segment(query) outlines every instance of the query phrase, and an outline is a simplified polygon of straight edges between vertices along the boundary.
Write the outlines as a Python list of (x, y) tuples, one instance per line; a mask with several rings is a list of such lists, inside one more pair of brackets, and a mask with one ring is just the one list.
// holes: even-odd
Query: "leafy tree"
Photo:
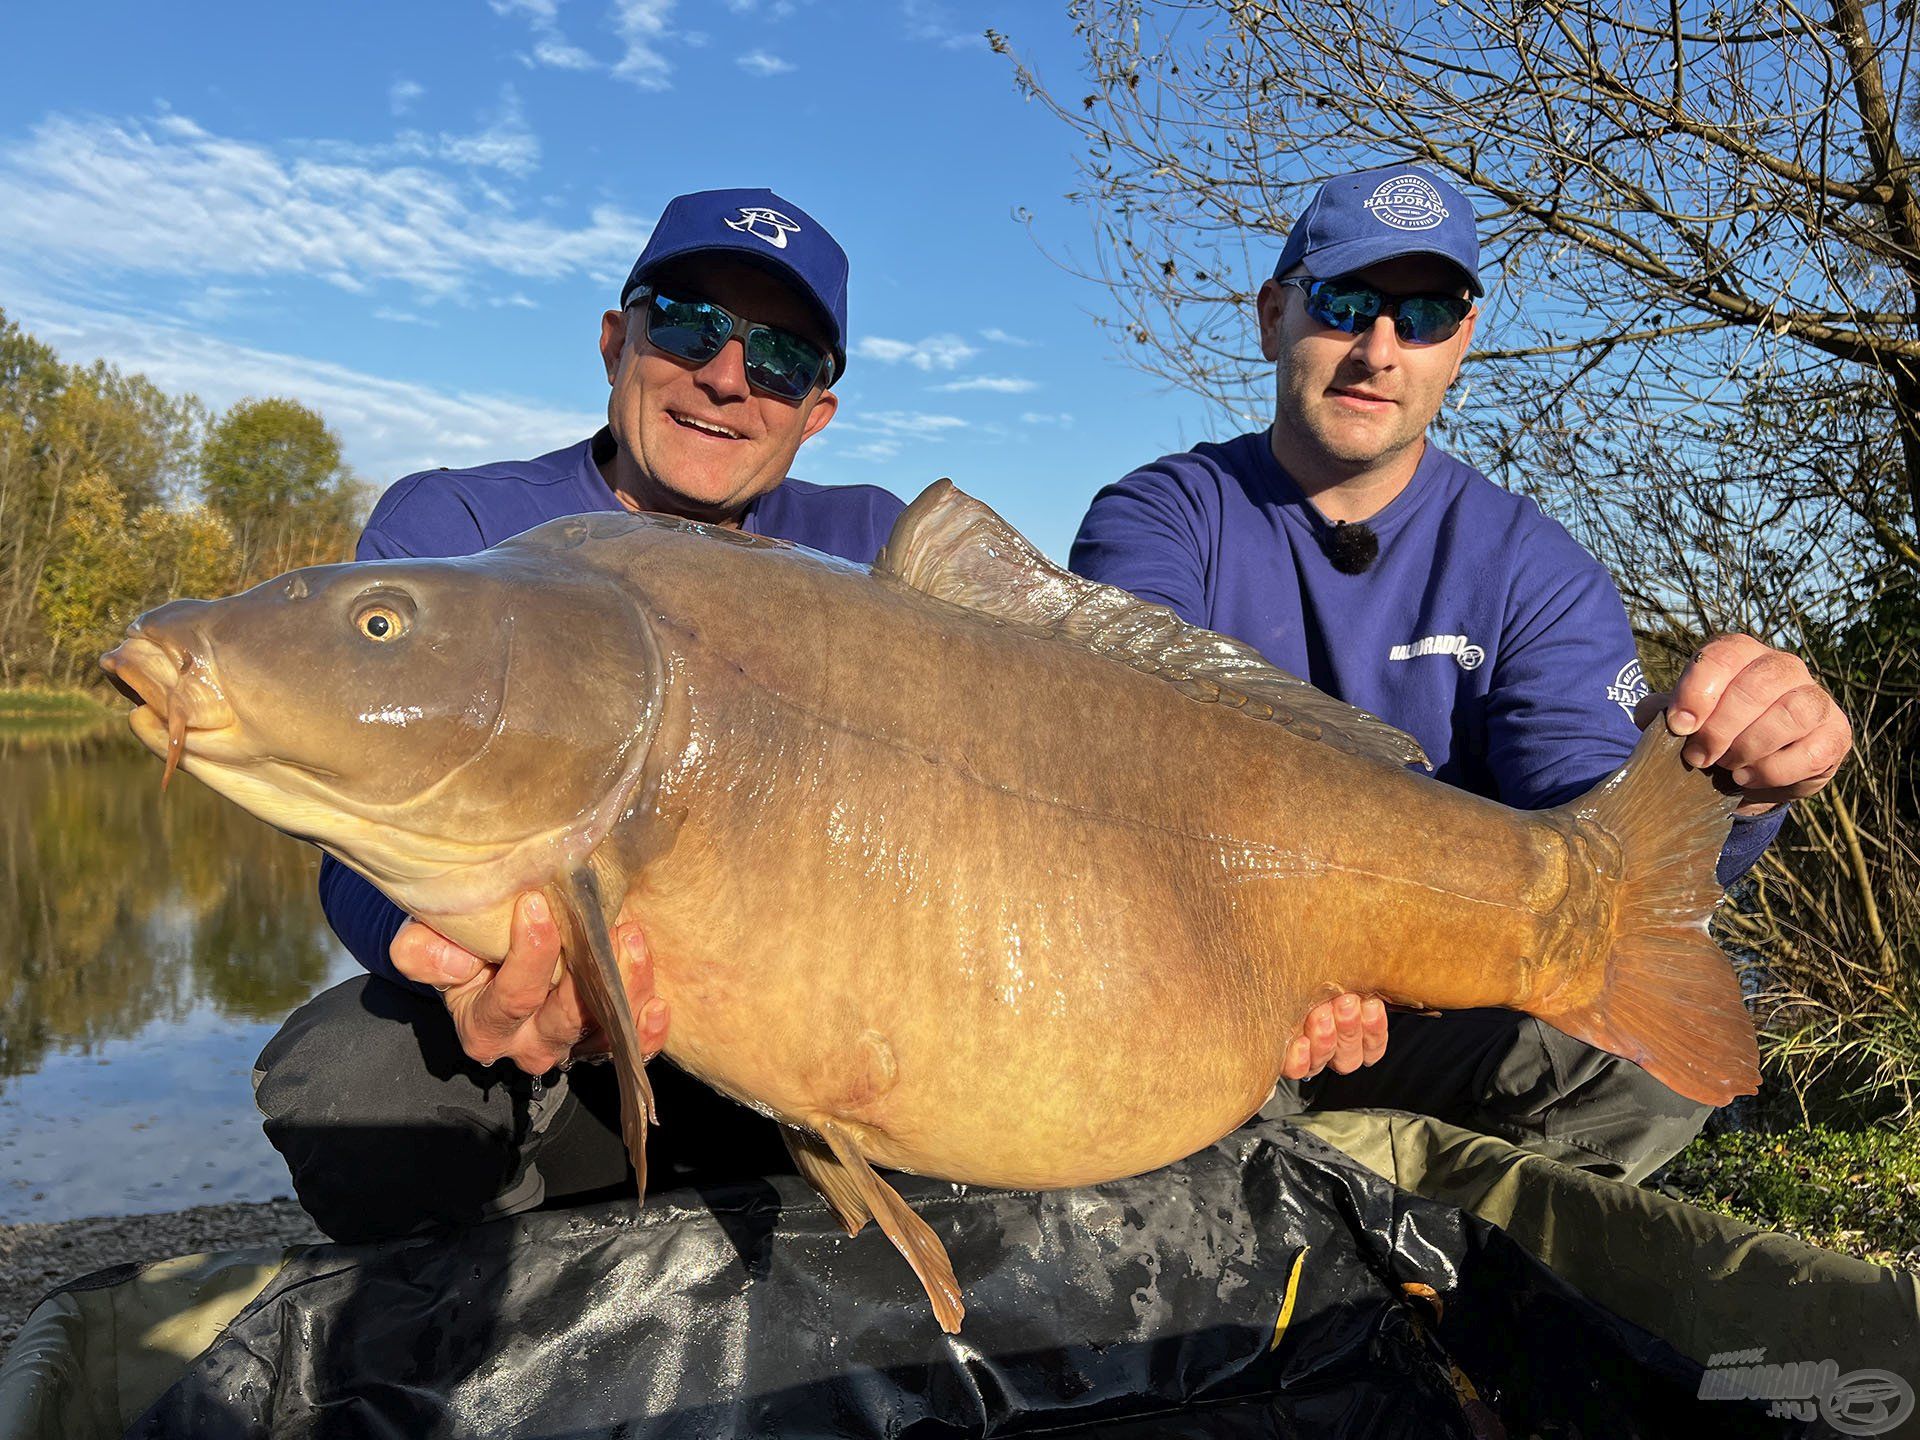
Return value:
[[(88, 534), (88, 524), (71, 531), (64, 524), (73, 501), (82, 494), (98, 519), (102, 485), (119, 497), (122, 519), (166, 499), (178, 503), (192, 478), (189, 466), (202, 413), (193, 397), (170, 397), (141, 376), (128, 376), (101, 362), (87, 368), (63, 367), (48, 349), (0, 316), (0, 682), (12, 683), (25, 674), (73, 673), (72, 660), (44, 630), (40, 598), (48, 567), (63, 540)], [(71, 573), (60, 585), (71, 588)]]
[(180, 511), (151, 503), (129, 522), (125, 495), (100, 476), (87, 476), (73, 487), (58, 543), (43, 574), (37, 596), (41, 620), (70, 680), (119, 641), (129, 623), (147, 609), (181, 595), (218, 595), (231, 589), (236, 560), (232, 534), (225, 521), (202, 506)]
[(103, 363), (70, 367), (0, 311), (0, 685), (31, 677), (77, 679), (90, 675), (93, 659), (139, 611), (173, 596), (219, 594), (293, 567), (350, 557), (366, 493), (341, 463), (340, 443), (317, 413), (288, 400), (245, 401), (210, 424), (197, 399), (169, 395), (144, 378)]
[(227, 520), (235, 535), (242, 581), (251, 583), (296, 566), (316, 563), (350, 553), (362, 491), (342, 463), (339, 441), (317, 413), (288, 399), (241, 401), (211, 425), (199, 455), (202, 493), (208, 505)]

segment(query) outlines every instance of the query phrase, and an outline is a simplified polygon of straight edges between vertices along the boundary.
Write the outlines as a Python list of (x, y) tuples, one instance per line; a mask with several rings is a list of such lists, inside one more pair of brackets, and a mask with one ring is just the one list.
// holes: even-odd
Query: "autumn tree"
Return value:
[(218, 595), (296, 566), (350, 558), (366, 495), (342, 463), (339, 441), (315, 412), (288, 400), (242, 401), (210, 424), (196, 398), (169, 395), (142, 376), (125, 373), (104, 362), (72, 367), (0, 312), (0, 685), (32, 679), (85, 683), (98, 656), (142, 610), (174, 597)]
[(25, 674), (45, 674), (64, 666), (41, 627), (40, 590), (74, 498), (88, 481), (99, 480), (117, 493), (128, 515), (179, 498), (192, 488), (191, 462), (202, 414), (193, 397), (171, 397), (139, 375), (126, 375), (103, 362), (87, 367), (63, 366), (49, 350), (0, 314), (0, 682), (12, 683)]
[(342, 463), (340, 442), (317, 413), (289, 399), (264, 399), (240, 401), (211, 425), (199, 455), (201, 491), (207, 504), (230, 524), (236, 539), (239, 577), (250, 584), (288, 569), (350, 556), (364, 491)]

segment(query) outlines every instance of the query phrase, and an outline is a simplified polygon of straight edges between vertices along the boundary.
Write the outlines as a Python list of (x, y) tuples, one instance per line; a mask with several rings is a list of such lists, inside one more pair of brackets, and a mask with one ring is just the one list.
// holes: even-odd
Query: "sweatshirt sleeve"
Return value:
[[(1623, 764), (1640, 736), (1629, 711), (1646, 691), (1629, 622), (1619, 593), (1605, 569), (1555, 524), (1546, 543), (1516, 544), (1512, 552), (1523, 557), (1514, 570), (1507, 622), (1487, 699), (1487, 763), (1504, 804), (1526, 809), (1548, 808), (1579, 796)], [(1756, 862), (1781, 829), (1784, 809), (1758, 817), (1736, 817), (1716, 870), (1721, 885), (1731, 885)]]
[(319, 877), (319, 897), (328, 923), (352, 956), (370, 973), (402, 985), (427, 991), (400, 976), (393, 966), (389, 947), (407, 915), (361, 876), (327, 854), (322, 859)]
[(1080, 576), (1124, 589), (1145, 600), (1168, 607), (1191, 624), (1208, 624), (1207, 557), (1200, 535), (1193, 498), (1166, 470), (1152, 465), (1100, 490), (1083, 519), (1070, 553), (1069, 568)]

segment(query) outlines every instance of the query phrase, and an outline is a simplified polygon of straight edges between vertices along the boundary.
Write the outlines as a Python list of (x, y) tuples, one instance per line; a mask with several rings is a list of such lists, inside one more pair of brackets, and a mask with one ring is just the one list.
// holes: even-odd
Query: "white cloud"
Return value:
[(558, 0), (489, 0), (490, 7), (498, 14), (506, 17), (523, 16), (532, 30), (533, 44), (531, 52), (520, 57), (528, 67), (542, 67), (579, 72), (598, 70), (607, 68), (587, 50), (569, 40), (558, 25)]
[(660, 52), (661, 44), (669, 37), (668, 20), (677, 0), (614, 0), (613, 9), (614, 26), (625, 48), (622, 58), (613, 67), (613, 76), (648, 90), (670, 89), (671, 65)]
[(1038, 342), (1015, 335), (998, 328), (989, 328), (979, 332), (982, 338), (994, 343), (1024, 348), (1033, 348)]
[(760, 49), (736, 57), (736, 64), (753, 74), (763, 77), (791, 72), (796, 68), (792, 63)]
[(987, 48), (984, 27), (976, 30), (960, 30), (949, 22), (942, 7), (933, 0), (904, 0), (902, 14), (907, 23), (908, 34), (915, 39), (931, 42), (948, 49)]
[(891, 440), (876, 440), (855, 446), (840, 453), (842, 458), (855, 461), (879, 463), (892, 460), (898, 457), (901, 447), (899, 442)]
[(409, 112), (414, 102), (425, 94), (425, 87), (414, 81), (406, 79), (395, 80), (389, 90), (389, 99), (392, 113), (397, 116), (404, 115)]
[[(387, 166), (317, 147), (314, 154), (213, 135), (183, 116), (165, 113), (146, 121), (52, 117), (0, 152), (0, 250), (41, 276), (76, 278), (106, 270), (174, 277), (308, 276), (357, 292), (379, 281), (397, 281), (434, 296), (454, 295), (483, 271), (549, 280), (579, 274), (604, 275), (625, 264), (645, 237), (645, 223), (611, 206), (600, 206), (577, 229), (515, 214), (495, 192), (418, 165)], [(514, 148), (510, 115), (499, 132), (468, 138), (473, 162), (503, 163)]]
[(844, 408), (835, 416), (834, 427), (838, 432), (880, 436), (887, 439), (923, 439), (934, 438), (950, 430), (968, 427), (968, 422), (958, 417), (922, 412), (896, 411), (865, 411), (851, 414)]
[(197, 289), (194, 294), (180, 303), (179, 310), (194, 319), (209, 323), (231, 317), (240, 307), (240, 302), (254, 292), (242, 287), (208, 285)]
[(537, 168), (541, 152), (538, 140), (528, 126), (517, 94), (510, 86), (503, 90), (500, 112), (483, 130), (467, 136), (452, 135), (444, 132), (421, 144), (417, 152), (421, 158), (440, 158), (472, 167), (497, 168), (517, 176), (528, 174)]
[(1029, 411), (1022, 414), (1020, 418), (1022, 423), (1029, 425), (1055, 425), (1065, 428), (1071, 428), (1074, 423), (1074, 415), (1070, 412), (1035, 412)]
[(551, 68), (578, 71), (598, 69), (598, 64), (588, 52), (556, 35), (550, 34), (537, 37), (531, 57), (538, 64)]
[(105, 356), (124, 371), (142, 373), (167, 392), (193, 392), (217, 412), (246, 397), (286, 396), (316, 409), (342, 438), (346, 461), (364, 478), (380, 487), (412, 471), (440, 465), (460, 466), (538, 454), (583, 439), (604, 423), (604, 416), (587, 409), (559, 408), (512, 396), (447, 391), (373, 375), (329, 362), (238, 345), (147, 318), (32, 298), (9, 306), (9, 315), (72, 363)]
[(1002, 376), (975, 376), (933, 387), (938, 392), (988, 392), (1006, 394), (1026, 393), (1038, 388), (1038, 382), (1025, 378)]
[(951, 370), (978, 353), (977, 349), (952, 333), (941, 333), (913, 342), (874, 336), (865, 337), (855, 345), (853, 353), (859, 357), (887, 364), (905, 362), (922, 371)]

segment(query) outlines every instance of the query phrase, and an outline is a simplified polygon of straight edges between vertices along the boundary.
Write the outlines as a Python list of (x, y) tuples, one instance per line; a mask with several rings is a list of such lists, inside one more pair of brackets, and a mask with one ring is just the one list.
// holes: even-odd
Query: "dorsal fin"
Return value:
[(1165, 607), (1149, 604), (1122, 590), (1079, 577), (1053, 564), (993, 510), (943, 479), (926, 489), (899, 518), (873, 568), (927, 594), (1032, 633), (1068, 641), (1166, 681), (1198, 701), (1226, 705), (1342, 751), (1399, 765), (1428, 763), (1422, 748), (1411, 736), (1277, 668), (1240, 641), (1190, 625)]

